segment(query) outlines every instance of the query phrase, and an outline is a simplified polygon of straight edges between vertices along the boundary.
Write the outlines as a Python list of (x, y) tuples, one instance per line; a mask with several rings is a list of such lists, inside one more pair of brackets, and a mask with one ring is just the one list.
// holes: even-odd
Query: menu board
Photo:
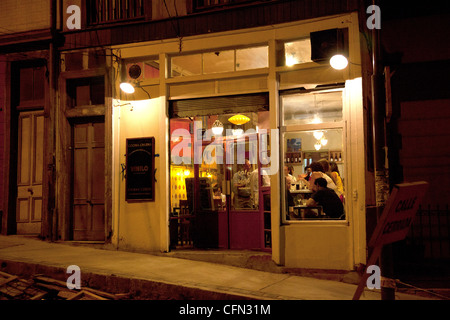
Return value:
[(154, 175), (155, 171), (154, 166), (155, 152), (155, 140), (153, 136), (149, 138), (135, 138), (126, 140), (126, 201), (155, 201), (155, 179)]

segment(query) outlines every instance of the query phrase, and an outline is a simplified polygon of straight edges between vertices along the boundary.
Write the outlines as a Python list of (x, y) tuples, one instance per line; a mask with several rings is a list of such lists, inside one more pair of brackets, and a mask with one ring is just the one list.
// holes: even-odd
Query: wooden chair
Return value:
[(180, 216), (179, 214), (180, 222), (180, 231), (179, 236), (181, 245), (187, 244), (191, 244), (191, 227), (190, 214), (189, 209), (188, 200), (180, 200)]

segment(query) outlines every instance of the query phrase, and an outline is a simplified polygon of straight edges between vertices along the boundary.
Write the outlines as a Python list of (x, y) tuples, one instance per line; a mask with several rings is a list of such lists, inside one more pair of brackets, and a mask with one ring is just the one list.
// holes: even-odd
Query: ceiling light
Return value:
[(328, 142), (328, 139), (324, 137), (320, 140), (322, 146), (326, 146)]
[(223, 131), (224, 127), (223, 129), (223, 124), (218, 120), (217, 120), (213, 123), (212, 127), (212, 131), (214, 135), (221, 135)]
[(127, 82), (122, 82), (120, 85), (121, 90), (125, 92), (126, 93), (130, 94), (135, 92), (135, 90), (132, 84), (131, 84)]
[(233, 136), (239, 137), (240, 136), (243, 134), (243, 130), (242, 128), (238, 128), (236, 129), (232, 129), (232, 132)]
[(314, 146), (314, 147), (316, 150), (317, 151), (322, 147), (322, 143), (321, 145), (320, 141), (317, 141)]
[(338, 70), (341, 70), (346, 68), (348, 64), (348, 61), (346, 57), (340, 54), (339, 54), (332, 56), (330, 60), (330, 64), (334, 69)]
[(241, 125), (246, 123), (251, 120), (250, 119), (250, 118), (246, 116), (241, 114), (237, 114), (229, 118), (228, 121), (236, 125)]
[(323, 136), (324, 132), (323, 134), (323, 131), (314, 131), (313, 134), (316, 140), (320, 140)]

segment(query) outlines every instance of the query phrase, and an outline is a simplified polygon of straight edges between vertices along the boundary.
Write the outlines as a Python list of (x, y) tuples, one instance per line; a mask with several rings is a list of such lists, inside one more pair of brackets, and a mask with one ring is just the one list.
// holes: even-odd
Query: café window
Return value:
[[(343, 92), (341, 87), (325, 90), (300, 90), (281, 92), (282, 128), (281, 147), (283, 175), (281, 188), (283, 197), (283, 221), (297, 221), (314, 220), (318, 221), (345, 220), (346, 175), (345, 148), (345, 127), (343, 119)], [(323, 178), (326, 182), (325, 186), (313, 183), (319, 178)]]

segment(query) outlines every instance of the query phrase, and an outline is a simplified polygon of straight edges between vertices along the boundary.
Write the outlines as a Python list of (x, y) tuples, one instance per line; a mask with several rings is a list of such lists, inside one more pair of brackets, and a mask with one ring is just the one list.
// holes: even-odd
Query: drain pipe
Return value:
[[(380, 39), (381, 37), (381, 30), (373, 27), (372, 32), (372, 63), (373, 71), (371, 79), (372, 85), (372, 124), (374, 169), (377, 219), (381, 217), (386, 201), (389, 195), (388, 171), (387, 160), (386, 131), (385, 117), (386, 113), (385, 108), (385, 94), (384, 90), (385, 82), (383, 68)], [(388, 245), (383, 246), (379, 260), (382, 276), (386, 278), (393, 278), (392, 252), (392, 248), (389, 243)], [(382, 283), (381, 290), (381, 296), (382, 300), (395, 300), (395, 292), (394, 288), (384, 287)], [(378, 0), (373, 0), (372, 5), (378, 5)]]

